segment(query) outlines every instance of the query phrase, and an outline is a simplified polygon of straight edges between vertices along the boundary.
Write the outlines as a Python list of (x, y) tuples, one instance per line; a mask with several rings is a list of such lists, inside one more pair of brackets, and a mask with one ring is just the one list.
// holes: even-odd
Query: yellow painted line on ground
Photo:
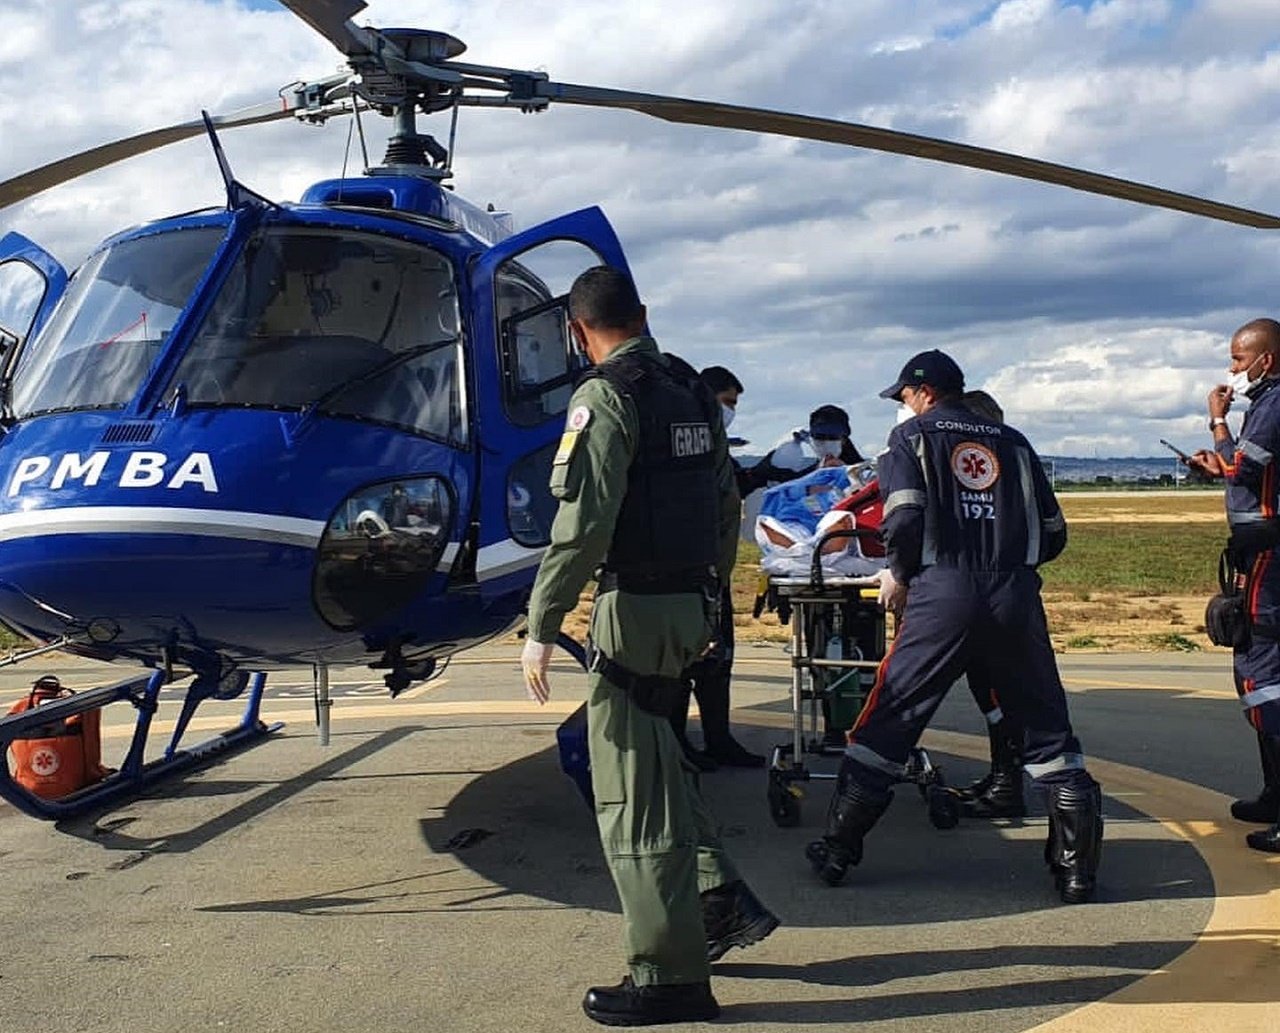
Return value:
[(430, 692), (432, 692), (449, 684), (449, 679), (441, 677), (428, 681), (417, 687), (403, 692), (397, 697), (398, 700), (405, 701), (417, 699)]
[[(1248, 849), (1242, 840), (1247, 827), (1225, 820), (1231, 800), (1227, 796), (1197, 785), (1127, 765), (1090, 758), (1087, 766), (1107, 791), (1134, 797), (1132, 804), (1199, 852), (1213, 878), (1215, 895), (1213, 911), (1197, 942), (1162, 968), (1139, 979), (1115, 993), (1038, 1026), (1028, 1033), (1095, 1033), (1122, 1030), (1126, 1033), (1165, 1033), (1180, 1030), (1274, 1033), (1280, 1028), (1277, 976), (1280, 971), (1280, 855), (1266, 855)], [(924, 741), (942, 751), (980, 760), (988, 759), (988, 744), (974, 736), (930, 730)], [(1100, 963), (1106, 964), (1106, 944), (1099, 944)]]
[[(413, 702), (407, 705), (394, 701), (374, 703), (337, 698), (331, 711), (331, 721), (342, 720), (420, 717), (487, 716), (565, 717), (574, 712), (581, 704), (581, 700), (551, 701), (542, 706), (527, 700)], [(262, 717), (265, 722), (314, 722), (314, 706), (305, 708), (264, 713)], [(237, 719), (231, 715), (221, 717), (207, 716), (193, 718), (188, 727), (189, 731), (222, 731), (233, 725)], [(133, 723), (104, 727), (101, 734), (105, 738), (127, 737), (133, 734)], [(173, 730), (174, 720), (155, 720), (151, 727), (152, 733), (167, 733)]]

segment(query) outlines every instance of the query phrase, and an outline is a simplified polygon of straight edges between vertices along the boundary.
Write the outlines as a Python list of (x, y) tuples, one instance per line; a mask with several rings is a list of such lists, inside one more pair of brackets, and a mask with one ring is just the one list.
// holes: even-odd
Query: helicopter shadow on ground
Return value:
[[(152, 787), (140, 797), (55, 823), (59, 832), (97, 844), (106, 850), (153, 853), (189, 853), (280, 805), (308, 789), (338, 777), (345, 770), (425, 729), (415, 725), (388, 729), (371, 737), (362, 736), (358, 744), (286, 780), (271, 783), (260, 780), (203, 779), (202, 775), (234, 759), (238, 753), (220, 756)], [(124, 831), (140, 817), (127, 809), (143, 803), (172, 798), (209, 798), (248, 794), (267, 785), (271, 787), (182, 832), (151, 837), (133, 835)], [(271, 739), (259, 745), (270, 746)]]

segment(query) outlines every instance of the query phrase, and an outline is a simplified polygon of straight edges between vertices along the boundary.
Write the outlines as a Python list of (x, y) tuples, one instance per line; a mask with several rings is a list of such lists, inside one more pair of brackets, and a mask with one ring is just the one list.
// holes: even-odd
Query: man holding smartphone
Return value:
[[(1271, 826), (1248, 834), (1246, 840), (1250, 848), (1280, 854), (1280, 564), (1274, 562), (1280, 539), (1280, 489), (1276, 475), (1280, 441), (1280, 322), (1263, 318), (1246, 323), (1232, 335), (1227, 382), (1214, 387), (1206, 399), (1214, 448), (1197, 452), (1186, 461), (1191, 469), (1226, 482), (1225, 502), (1230, 534), (1226, 551), (1238, 589), (1243, 593), (1247, 631), (1242, 644), (1233, 647), (1234, 682), (1247, 719), (1257, 735), (1263, 770), (1263, 788), (1257, 799), (1235, 801), (1230, 810), (1237, 819)], [(1232, 434), (1225, 418), (1233, 403), (1242, 399), (1247, 407), (1238, 441)]]

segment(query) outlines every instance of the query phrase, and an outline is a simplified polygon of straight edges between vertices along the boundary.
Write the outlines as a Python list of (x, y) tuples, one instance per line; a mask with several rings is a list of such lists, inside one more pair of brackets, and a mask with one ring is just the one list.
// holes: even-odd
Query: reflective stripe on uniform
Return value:
[(1237, 443), (1237, 451), (1256, 464), (1264, 466), (1269, 465), (1273, 459), (1273, 454), (1252, 441), (1244, 439)]
[[(924, 435), (919, 433), (914, 439), (915, 452), (925, 486), (926, 502), (923, 507), (923, 522), (920, 563), (922, 567), (933, 566), (937, 561), (938, 543), (937, 520), (937, 492), (930, 483), (930, 469)], [(928, 504), (931, 496), (933, 504)]]
[(1260, 508), (1245, 510), (1236, 510), (1228, 513), (1228, 522), (1230, 526), (1253, 524), (1264, 522), (1271, 519), (1263, 514)]
[(1280, 699), (1280, 683), (1263, 686), (1241, 695), (1240, 700), (1242, 706), (1247, 709)]
[(905, 772), (905, 765), (888, 760), (861, 743), (854, 743), (846, 747), (845, 753), (850, 759), (867, 767), (887, 774), (895, 778), (901, 778)]
[(1019, 485), (1022, 493), (1027, 530), (1027, 546), (1025, 562), (1029, 567), (1039, 565), (1041, 554), (1041, 530), (1038, 507), (1031, 467), (1031, 457), (1027, 449), (1019, 447), (1016, 452), (1019, 476)]
[(1038, 763), (1024, 763), (1024, 769), (1031, 778), (1038, 779), (1052, 773), (1069, 770), (1083, 770), (1085, 766), (1083, 754), (1075, 753), (1064, 753), (1049, 761)]
[(886, 499), (883, 506), (882, 519), (887, 518), (893, 511), (902, 506), (914, 506), (923, 507), (926, 503), (926, 493), (916, 489), (901, 489), (891, 493)]
[(1003, 720), (1004, 716), (1001, 707), (997, 707), (989, 711), (985, 712), (984, 716), (989, 726), (996, 726)]
[(1056, 533), (1065, 530), (1066, 524), (1064, 515), (1060, 509), (1053, 517), (1047, 518), (1041, 521), (1041, 528), (1046, 533)]

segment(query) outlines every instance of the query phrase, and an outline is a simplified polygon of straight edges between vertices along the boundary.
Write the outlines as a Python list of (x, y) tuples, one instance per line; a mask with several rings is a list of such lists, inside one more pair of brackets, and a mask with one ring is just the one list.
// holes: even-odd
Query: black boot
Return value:
[(748, 751), (730, 735), (723, 740), (716, 742), (707, 741), (706, 755), (719, 766), (749, 768), (760, 768), (766, 765), (766, 756)]
[(978, 818), (1005, 818), (1026, 816), (1026, 808), (1023, 790), (1022, 760), (1020, 742), (1013, 736), (1007, 718), (994, 725), (988, 725), (991, 755), (991, 768), (988, 774), (959, 793), (964, 816)]
[[(1259, 741), (1264, 770), (1268, 783), (1262, 795), (1266, 796), (1269, 789), (1273, 794), (1280, 794), (1280, 736), (1263, 735), (1259, 734)], [(1280, 817), (1272, 807), (1273, 823), (1269, 828), (1248, 833), (1246, 837), (1247, 845), (1253, 849), (1270, 853), (1280, 853)], [(1232, 806), (1232, 813), (1236, 814), (1236, 805)]]
[(1257, 736), (1263, 776), (1263, 787), (1258, 797), (1252, 800), (1236, 800), (1231, 804), (1230, 811), (1234, 819), (1245, 822), (1264, 824), (1273, 824), (1280, 820), (1280, 737), (1267, 736), (1260, 732)]
[(599, 1023), (612, 1026), (641, 1026), (712, 1020), (720, 1014), (720, 1007), (711, 993), (709, 981), (685, 984), (652, 984), (637, 987), (627, 975), (617, 986), (589, 988), (583, 1000), (583, 1010), (588, 1017)]
[(1280, 854), (1280, 821), (1266, 830), (1257, 830), (1246, 834), (1246, 843), (1250, 848), (1265, 852)]
[(863, 838), (885, 811), (893, 799), (892, 789), (879, 794), (855, 781), (853, 774), (853, 762), (846, 757), (843, 761), (836, 788), (829, 807), (826, 830), (823, 839), (811, 842), (806, 848), (806, 856), (816, 873), (828, 884), (834, 886), (843, 881), (848, 867), (857, 865), (861, 860)]
[(734, 947), (747, 947), (763, 940), (780, 924), (778, 918), (766, 908), (743, 881), (738, 880), (700, 894), (703, 921), (706, 930), (708, 962), (714, 962)]
[(1103, 833), (1100, 786), (1091, 779), (1085, 785), (1055, 785), (1048, 789), (1049, 833), (1045, 849), (1045, 858), (1051, 869), (1062, 900), (1067, 903), (1082, 903), (1092, 899), (1096, 889), (1096, 875), (1101, 856)]
[(962, 802), (975, 800), (986, 792), (994, 778), (996, 767), (996, 759), (1001, 747), (1001, 738), (998, 738), (998, 730), (1004, 722), (1002, 721), (995, 724), (987, 723), (991, 766), (987, 773), (965, 787), (956, 789), (955, 792)]
[(750, 752), (733, 738), (729, 724), (731, 668), (724, 660), (706, 660), (701, 663), (694, 678), (693, 691), (698, 702), (705, 754), (720, 766), (756, 768), (763, 767), (766, 762), (765, 756)]

